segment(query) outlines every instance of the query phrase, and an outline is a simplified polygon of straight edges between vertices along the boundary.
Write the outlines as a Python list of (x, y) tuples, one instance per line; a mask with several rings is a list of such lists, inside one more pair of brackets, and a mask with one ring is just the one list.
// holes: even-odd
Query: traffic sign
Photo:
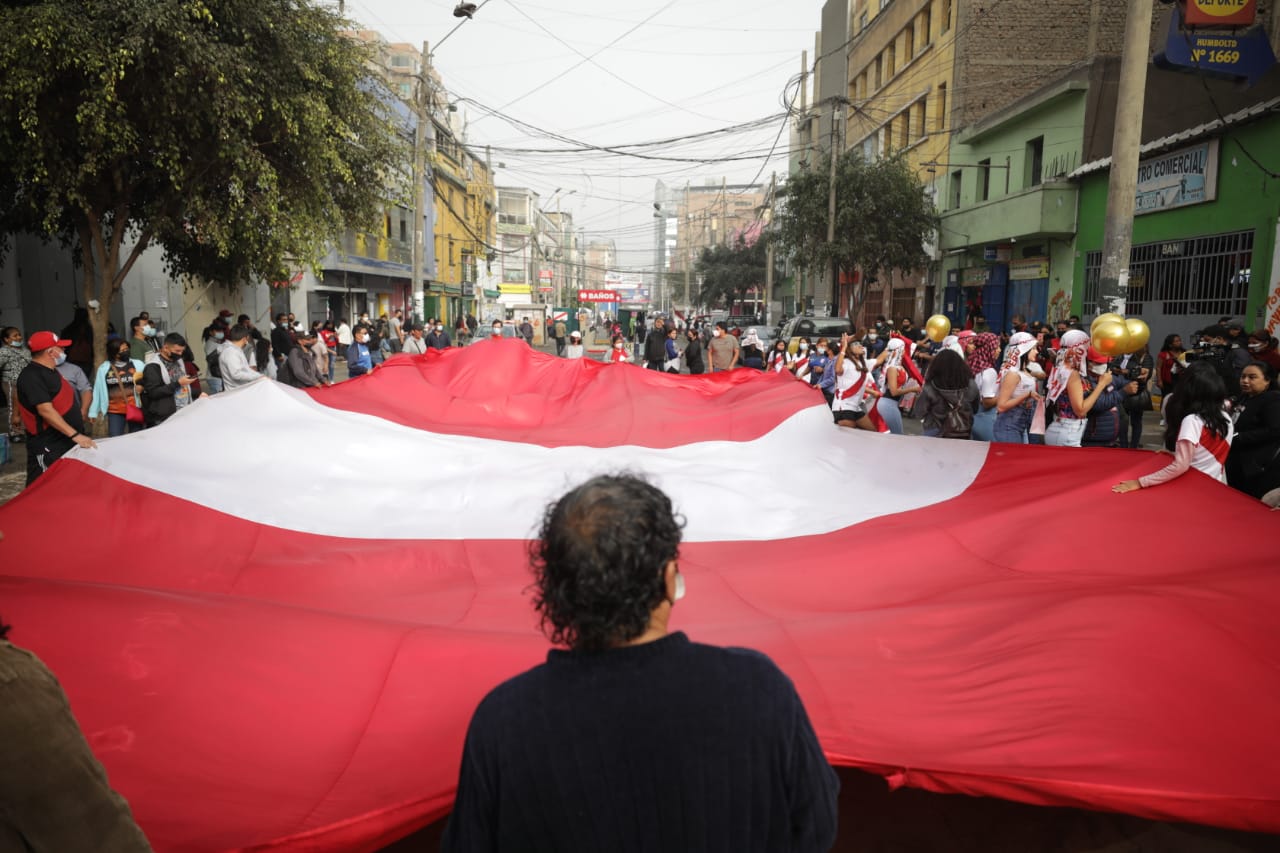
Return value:
[(1176, 7), (1170, 17), (1170, 28), (1164, 51), (1153, 59), (1155, 66), (1172, 70), (1195, 71), (1213, 76), (1245, 80), (1251, 86), (1276, 64), (1276, 59), (1267, 35), (1260, 25), (1239, 34), (1223, 31), (1184, 30), (1182, 12)]

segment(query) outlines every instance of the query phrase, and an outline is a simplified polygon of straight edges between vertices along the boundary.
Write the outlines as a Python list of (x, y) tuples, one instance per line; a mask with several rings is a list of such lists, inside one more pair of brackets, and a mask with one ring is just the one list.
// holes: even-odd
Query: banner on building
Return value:
[(531, 294), (532, 290), (531, 286), (527, 284), (499, 284), (499, 293), (504, 294), (526, 295)]
[(963, 287), (982, 287), (988, 285), (990, 278), (990, 267), (973, 267), (961, 269), (961, 283)]
[(1213, 139), (1196, 145), (1141, 161), (1138, 173), (1135, 214), (1140, 215), (1216, 200), (1219, 140)]
[(1276, 230), (1276, 241), (1270, 270), (1273, 287), (1269, 294), (1265, 307), (1265, 327), (1271, 335), (1275, 336), (1280, 325), (1280, 224)]
[(1016, 281), (1048, 279), (1049, 275), (1050, 263), (1048, 258), (1041, 257), (1037, 258), (1026, 258), (1009, 261), (1009, 280)]

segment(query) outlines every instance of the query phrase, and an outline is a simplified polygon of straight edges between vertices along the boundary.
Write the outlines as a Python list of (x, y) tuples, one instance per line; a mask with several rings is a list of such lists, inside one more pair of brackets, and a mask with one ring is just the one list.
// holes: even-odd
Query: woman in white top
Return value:
[(341, 319), (337, 327), (336, 332), (341, 352), (345, 353), (347, 347), (351, 346), (353, 342), (353, 336), (352, 329), (345, 319)]
[(585, 353), (584, 347), (582, 343), (582, 337), (581, 332), (576, 330), (571, 332), (569, 342), (565, 349), (565, 358), (570, 359), (574, 359), (583, 358)]
[(1234, 435), (1233, 424), (1224, 409), (1226, 389), (1222, 379), (1210, 362), (1193, 362), (1181, 375), (1177, 389), (1171, 396), (1165, 411), (1165, 449), (1174, 454), (1174, 459), (1164, 468), (1152, 474), (1119, 483), (1112, 487), (1114, 492), (1123, 493), (1156, 486), (1174, 480), (1193, 468), (1225, 484), (1225, 464)]
[(1038, 349), (1036, 338), (1028, 333), (1020, 332), (1011, 336), (1000, 375), (1000, 382), (997, 395), (997, 414), (992, 441), (1002, 443), (1027, 443), (1035, 406), (1040, 398), (1036, 391), (1036, 377), (1028, 368), (1035, 360)]
[(966, 357), (969, 369), (978, 390), (980, 400), (974, 416), (971, 434), (972, 439), (989, 442), (993, 440), (1000, 383), (995, 364), (999, 357), (1000, 345), (998, 336), (989, 332), (974, 335), (968, 339), (968, 350)]
[(862, 344), (851, 339), (848, 334), (843, 334), (835, 360), (835, 378), (834, 397), (831, 405), (835, 422), (839, 427), (854, 428), (876, 432), (876, 428), (866, 413), (866, 397), (871, 396), (873, 400), (878, 396), (869, 368), (865, 360), (865, 350)]

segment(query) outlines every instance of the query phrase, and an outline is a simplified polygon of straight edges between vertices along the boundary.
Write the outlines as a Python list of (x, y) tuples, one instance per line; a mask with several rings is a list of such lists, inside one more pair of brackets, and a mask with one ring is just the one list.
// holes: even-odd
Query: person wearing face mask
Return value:
[[(1105, 388), (1089, 412), (1086, 421), (1085, 431), (1081, 437), (1080, 447), (1122, 447), (1126, 438), (1127, 423), (1123, 417), (1122, 407), (1127, 399), (1125, 387), (1130, 384), (1124, 374), (1114, 373), (1110, 387)], [(1109, 358), (1090, 345), (1086, 361), (1090, 380), (1096, 382), (1100, 376), (1108, 372)]]
[(27, 342), (33, 358), (19, 375), (16, 386), (19, 411), (26, 432), (27, 450), (27, 486), (31, 484), (55, 462), (74, 447), (92, 448), (97, 446), (90, 437), (83, 434), (85, 425), (80, 404), (72, 387), (57, 370), (58, 364), (66, 360), (65, 350), (72, 342), (47, 331), (34, 333)]
[(569, 334), (569, 342), (565, 349), (564, 357), (567, 359), (580, 359), (585, 357), (585, 349), (582, 343), (582, 335), (580, 331), (575, 330)]
[(432, 349), (440, 350), (449, 349), (452, 345), (452, 341), (442, 321), (437, 320), (430, 333), (425, 336), (425, 342), (427, 346)]
[(704, 346), (699, 332), (692, 328), (688, 328), (685, 333), (686, 339), (686, 344), (683, 354), (683, 358), (690, 375), (702, 375), (706, 370), (704, 355)]
[(368, 373), (374, 368), (369, 343), (369, 329), (363, 325), (359, 325), (354, 329), (353, 338), (353, 343), (348, 347), (346, 357), (349, 377), (354, 378)]
[[(680, 561), (681, 524), (667, 495), (639, 477), (599, 476), (571, 490), (547, 509), (538, 540), (531, 550), (535, 607), (553, 645), (545, 662), (495, 687), (475, 709), (463, 746), (456, 800), (441, 846), (448, 853), (487, 850), (829, 850), (836, 838), (839, 782), (822, 751), (803, 704), (790, 679), (768, 657), (756, 651), (699, 644), (668, 626), (686, 591)], [(654, 760), (655, 748), (671, 760)]]
[(887, 342), (873, 326), (862, 338), (862, 345), (868, 358), (876, 359), (884, 352)]
[(1056, 368), (1048, 383), (1046, 399), (1055, 406), (1056, 418), (1045, 431), (1045, 444), (1052, 446), (1080, 447), (1087, 425), (1088, 414), (1112, 388), (1112, 374), (1108, 371), (1105, 358), (1090, 370), (1088, 358), (1090, 347), (1088, 334), (1079, 330), (1071, 330), (1063, 338)]
[(186, 339), (176, 333), (169, 333), (165, 338), (159, 352), (147, 358), (144, 363), (142, 385), (147, 400), (144, 408), (145, 422), (148, 428), (164, 422), (178, 410), (191, 404), (199, 393), (192, 387), (197, 380), (187, 373), (183, 357), (187, 347)]
[(1280, 372), (1280, 351), (1277, 347), (1277, 340), (1265, 329), (1257, 329), (1249, 335), (1247, 341), (1247, 350), (1251, 360), (1260, 361), (1270, 366), (1273, 371)]
[(797, 351), (791, 363), (790, 371), (797, 379), (809, 383), (809, 372), (810, 358), (812, 354), (809, 338), (801, 336), (797, 343)]
[(131, 319), (130, 358), (145, 362), (148, 356), (158, 352), (159, 346), (156, 340), (157, 331), (148, 318), (140, 315)]
[(31, 353), (23, 340), (21, 331), (15, 327), (7, 327), (0, 331), (0, 380), (7, 406), (7, 417), (6, 422), (8, 435), (11, 442), (18, 443), (26, 440), (19, 412), (16, 387), (18, 378), (22, 371), (31, 361)]
[(274, 358), (278, 369), (294, 346), (295, 339), (287, 313), (282, 312), (277, 314), (275, 324), (270, 335), (270, 340)]
[(106, 351), (106, 359), (96, 371), (88, 417), (94, 419), (105, 416), (107, 421), (108, 437), (114, 437), (143, 430), (139, 380), (145, 364), (131, 358), (129, 342), (115, 340), (109, 342)]
[(610, 351), (608, 360), (612, 363), (622, 363), (630, 360), (630, 355), (626, 347), (624, 338), (620, 335), (615, 335), (612, 340), (612, 346)]
[(428, 346), (423, 334), (423, 327), (416, 323), (409, 326), (409, 335), (404, 342), (403, 352), (412, 355), (421, 355), (426, 353)]
[(297, 342), (291, 349), (286, 359), (286, 369), (280, 372), (278, 380), (297, 388), (313, 388), (328, 384), (327, 373), (321, 373), (316, 363), (314, 351), (317, 347), (318, 334), (311, 329), (298, 333)]
[[(1038, 349), (1036, 339), (1028, 333), (1017, 333), (1011, 337), (999, 375), (999, 383), (997, 387), (996, 419), (992, 432), (992, 442), (1028, 444), (1035, 409), (1041, 398), (1037, 391), (1037, 377), (1033, 369)], [(1082, 344), (1078, 353), (1082, 365), (1089, 336), (1080, 332), (1080, 340), (1072, 339), (1074, 345)]]
[(254, 354), (255, 342), (251, 329), (237, 324), (228, 333), (228, 340), (219, 352), (219, 361), (225, 390), (233, 390), (260, 379), (263, 375), (251, 366), (249, 357)]
[(223, 390), (220, 363), (220, 352), (225, 344), (228, 325), (221, 316), (203, 331), (203, 345), (206, 362), (208, 366), (207, 389), (210, 394), (216, 394)]
[(734, 369), (737, 365), (740, 357), (740, 348), (738, 339), (734, 336), (729, 334), (726, 323), (722, 321), (716, 323), (712, 329), (712, 337), (707, 347), (711, 371), (713, 373)]

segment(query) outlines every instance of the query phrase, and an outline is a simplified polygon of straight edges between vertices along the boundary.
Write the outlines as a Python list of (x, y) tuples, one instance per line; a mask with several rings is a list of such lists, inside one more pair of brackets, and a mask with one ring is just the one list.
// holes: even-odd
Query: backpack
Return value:
[(277, 381), (292, 387), (300, 387), (295, 378), (289, 365), (287, 356), (283, 361), (280, 362), (277, 368)]
[(219, 351), (216, 347), (207, 357), (208, 372), (211, 377), (221, 379), (220, 363), (219, 356)]
[(946, 414), (940, 425), (942, 438), (970, 438), (973, 422), (973, 408), (965, 402), (963, 392), (950, 392), (959, 394), (959, 398), (954, 401), (945, 393), (939, 392), (946, 407)]

